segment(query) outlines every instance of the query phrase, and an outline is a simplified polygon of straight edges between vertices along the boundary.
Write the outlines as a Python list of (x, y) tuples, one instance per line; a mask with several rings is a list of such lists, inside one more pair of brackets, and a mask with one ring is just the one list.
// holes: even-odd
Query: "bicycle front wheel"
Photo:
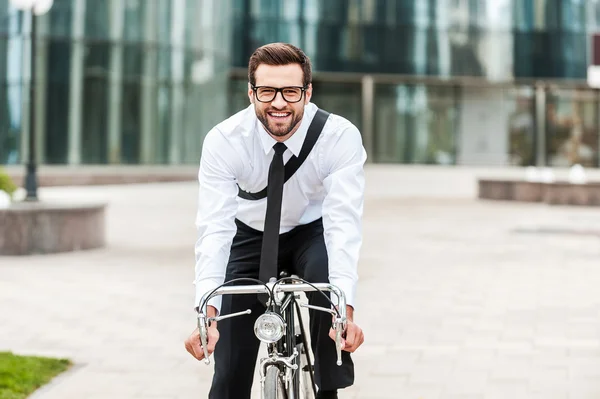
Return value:
[(285, 387), (282, 375), (280, 369), (276, 366), (272, 365), (267, 368), (263, 385), (262, 394), (262, 399), (287, 399), (287, 395), (285, 391)]

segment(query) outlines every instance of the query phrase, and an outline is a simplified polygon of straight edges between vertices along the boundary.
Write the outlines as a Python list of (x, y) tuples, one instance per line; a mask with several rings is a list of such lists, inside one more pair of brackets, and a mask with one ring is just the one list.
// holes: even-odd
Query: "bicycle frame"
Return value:
[[(274, 364), (280, 367), (283, 365), (286, 374), (287, 394), (287, 399), (296, 399), (300, 398), (300, 374), (305, 371), (300, 368), (302, 363), (301, 358), (303, 353), (297, 353), (297, 349), (300, 339), (305, 351), (306, 363), (310, 368), (309, 373), (311, 384), (311, 389), (315, 396), (317, 392), (312, 367), (312, 361), (310, 357), (310, 348), (308, 344), (306, 331), (305, 331), (300, 308), (302, 306), (297, 300), (300, 296), (295, 292), (286, 292), (280, 302), (275, 304), (273, 310), (282, 316), (286, 326), (284, 336), (278, 341), (268, 345), (268, 357), (260, 360), (260, 369), (261, 383), (266, 375), (266, 370), (268, 366)], [(281, 362), (280, 358), (291, 359), (291, 365)], [(296, 328), (296, 318), (298, 319), (299, 331)]]
[[(337, 366), (341, 366), (341, 335), (346, 325), (346, 303), (344, 294), (338, 287), (328, 283), (285, 283), (272, 278), (269, 283), (263, 284), (228, 286), (221, 286), (211, 292), (204, 295), (199, 303), (198, 324), (201, 342), (205, 355), (205, 363), (210, 364), (207, 348), (207, 329), (210, 322), (243, 315), (251, 312), (250, 310), (209, 318), (205, 317), (209, 299), (218, 295), (251, 294), (268, 294), (270, 298), (270, 304), (274, 312), (282, 316), (285, 323), (284, 337), (275, 342), (267, 344), (269, 356), (260, 360), (260, 373), (262, 382), (268, 366), (277, 365), (285, 374), (285, 383), (288, 393), (288, 399), (299, 399), (299, 393), (297, 373), (300, 355), (296, 349), (295, 316), (300, 318), (301, 333), (307, 356), (308, 363), (312, 368), (312, 363), (308, 354), (309, 349), (301, 318), (300, 306), (333, 314), (332, 326), (336, 331)], [(302, 304), (297, 301), (297, 295), (301, 292), (314, 292), (319, 290), (330, 292), (338, 297), (337, 310)], [(311, 380), (314, 390), (314, 380), (311, 369)], [(293, 278), (285, 278), (281, 280), (302, 280)]]

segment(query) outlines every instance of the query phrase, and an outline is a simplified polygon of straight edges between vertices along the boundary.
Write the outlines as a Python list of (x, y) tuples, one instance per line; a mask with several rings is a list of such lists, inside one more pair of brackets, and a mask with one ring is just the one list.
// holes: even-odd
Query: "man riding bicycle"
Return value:
[[(313, 283), (330, 283), (339, 287), (345, 295), (347, 304), (347, 323), (344, 335), (342, 365), (336, 366), (336, 351), (331, 314), (310, 311), (310, 333), (314, 362), (315, 382), (319, 389), (317, 398), (337, 398), (337, 391), (354, 383), (354, 367), (351, 355), (364, 341), (363, 332), (353, 319), (359, 253), (362, 242), (362, 217), (364, 197), (364, 166), (366, 155), (359, 130), (345, 118), (325, 112), (310, 102), (312, 94), (311, 62), (301, 49), (285, 43), (273, 43), (258, 48), (250, 58), (248, 69), (250, 106), (215, 126), (204, 139), (199, 171), (199, 185), (195, 277), (197, 307), (202, 296), (224, 282), (243, 277), (258, 278), (266, 282), (284, 270)], [(213, 322), (208, 329), (208, 354), (214, 353), (214, 375), (209, 395), (210, 399), (249, 399), (260, 342), (253, 333), (254, 321), (265, 309), (265, 303), (256, 295), (231, 295), (211, 299), (207, 312), (209, 317), (252, 309), (251, 315)], [(186, 350), (200, 361), (204, 356), (197, 328), (185, 342)], [(307, 293), (310, 305), (329, 307), (330, 303), (321, 296)]]

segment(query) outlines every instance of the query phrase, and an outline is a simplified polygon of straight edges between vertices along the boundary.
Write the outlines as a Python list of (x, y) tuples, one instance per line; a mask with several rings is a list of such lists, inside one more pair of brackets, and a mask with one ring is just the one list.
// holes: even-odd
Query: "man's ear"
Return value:
[(312, 95), (312, 83), (310, 83), (307, 88), (305, 92), (305, 104), (307, 104), (310, 102)]
[(251, 103), (254, 104), (254, 91), (253, 93), (252, 87), (250, 83), (248, 83), (248, 96)]

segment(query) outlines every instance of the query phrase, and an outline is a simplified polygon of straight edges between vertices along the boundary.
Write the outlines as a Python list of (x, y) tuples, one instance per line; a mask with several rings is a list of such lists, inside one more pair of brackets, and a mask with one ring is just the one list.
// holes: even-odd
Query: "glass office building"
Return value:
[(569, 165), (576, 162), (589, 166), (598, 166), (599, 116), (597, 91), (587, 87), (586, 73), (590, 55), (591, 35), (600, 29), (600, 0), (235, 0), (233, 66), (233, 95), (244, 87), (247, 58), (255, 47), (271, 41), (289, 41), (304, 48), (315, 64), (314, 103), (348, 117), (360, 126), (372, 162), (480, 165)]
[[(39, 161), (48, 164), (168, 164), (197, 163), (204, 132), (227, 115), (227, 71), (230, 64), (229, 29), (231, 6), (227, 0), (55, 0), (49, 14), (36, 17), (35, 65), (35, 117), (36, 153)], [(10, 0), (0, 0), (0, 164), (22, 163), (28, 156), (31, 16), (11, 8)]]
[[(598, 91), (586, 84), (586, 70), (591, 58), (591, 35), (600, 29), (600, 0), (56, 0), (49, 14), (37, 18), (35, 129), (38, 160), (47, 164), (197, 164), (204, 135), (214, 124), (247, 105), (247, 61), (254, 48), (272, 41), (287, 41), (304, 48), (314, 64), (314, 103), (353, 121), (362, 131), (370, 162), (469, 165), (544, 165), (565, 166), (576, 163), (597, 168), (600, 120)], [(9, 0), (0, 0), (0, 164), (20, 163), (27, 159), (29, 94), (29, 45), (31, 22), (28, 15), (10, 9)]]

